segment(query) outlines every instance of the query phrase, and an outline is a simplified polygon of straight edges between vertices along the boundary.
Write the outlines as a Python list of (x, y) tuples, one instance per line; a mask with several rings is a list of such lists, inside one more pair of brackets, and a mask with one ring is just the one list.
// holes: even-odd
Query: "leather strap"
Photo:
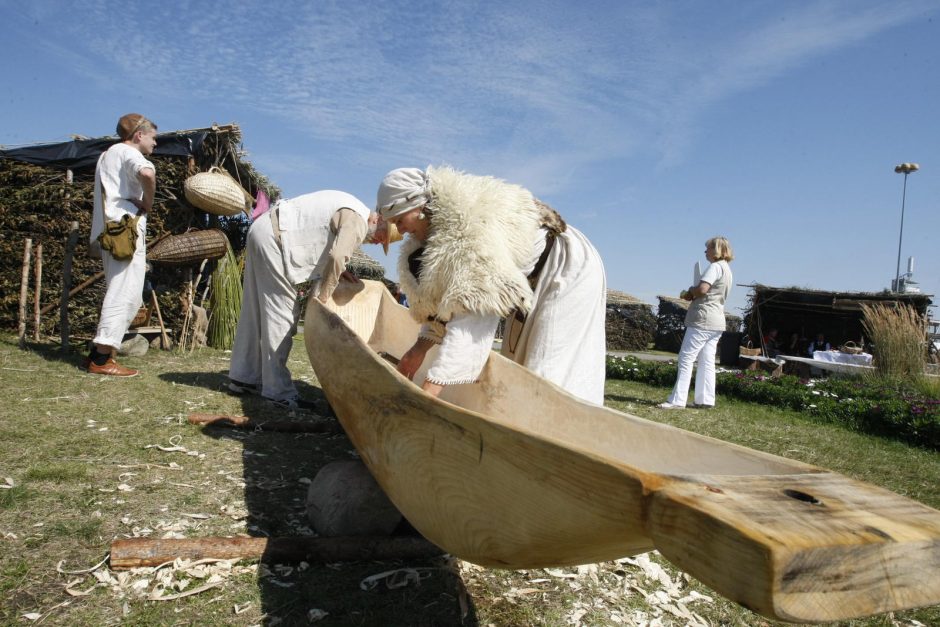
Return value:
[(548, 230), (546, 233), (546, 241), (544, 249), (532, 271), (527, 277), (530, 287), (534, 289), (540, 274), (554, 245), (556, 237), (556, 233), (552, 230)]
[[(508, 342), (510, 353), (515, 353), (516, 347), (527, 317), (518, 307), (507, 318), (504, 328), (504, 341)], [(534, 290), (539, 278), (540, 274), (555, 243), (557, 234), (553, 229), (548, 229), (546, 233), (546, 242), (543, 250), (533, 269), (527, 277), (530, 287)]]

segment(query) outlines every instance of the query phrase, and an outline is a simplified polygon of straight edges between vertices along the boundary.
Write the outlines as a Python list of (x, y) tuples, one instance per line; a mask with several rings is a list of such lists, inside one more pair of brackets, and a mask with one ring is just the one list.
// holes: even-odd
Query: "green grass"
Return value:
[(28, 469), (25, 476), (26, 480), (60, 482), (73, 482), (86, 478), (88, 474), (87, 466), (74, 463), (69, 463), (65, 464), (58, 464), (35, 466)]
[[(346, 436), (251, 432), (195, 427), (185, 421), (190, 412), (243, 414), (262, 419), (286, 417), (258, 399), (233, 397), (223, 391), (229, 355), (209, 348), (188, 354), (155, 351), (126, 363), (143, 371), (139, 377), (123, 381), (85, 374), (77, 368), (80, 354), (63, 356), (54, 345), (36, 345), (20, 352), (13, 337), (0, 335), (0, 367), (5, 385), (0, 390), (0, 484), (9, 476), (15, 487), (0, 490), (0, 625), (26, 624), (23, 613), (42, 613), (42, 625), (212, 625), (307, 624), (307, 612), (317, 607), (331, 613), (317, 625), (568, 625), (575, 615), (582, 625), (611, 625), (614, 615), (629, 618), (645, 611), (651, 621), (656, 611), (635, 588), (657, 588), (627, 562), (608, 562), (583, 572), (507, 571), (443, 564), (439, 562), (311, 564), (305, 569), (268, 577), (256, 570), (229, 577), (223, 586), (174, 601), (155, 602), (102, 585), (81, 597), (66, 596), (64, 585), (78, 579), (77, 591), (94, 587), (92, 575), (57, 572), (89, 568), (107, 555), (112, 539), (143, 534), (155, 537), (175, 533), (192, 538), (238, 534), (297, 535), (309, 534), (304, 509), (307, 482), (327, 462), (355, 457)], [(814, 422), (796, 412), (719, 398), (716, 410), (664, 411), (655, 408), (669, 390), (623, 381), (608, 381), (607, 405), (653, 420), (833, 469), (940, 508), (940, 454), (890, 440), (857, 434), (833, 424)], [(712, 625), (776, 625), (726, 601), (654, 556), (684, 589), (715, 597), (715, 602), (688, 605)], [(359, 582), (372, 574), (401, 567), (431, 568), (419, 585), (361, 591)], [(853, 627), (940, 623), (940, 608), (935, 607), (844, 623)], [(289, 365), (302, 393), (313, 400), (322, 396), (301, 342), (296, 340)], [(469, 614), (462, 620), (459, 600), (465, 588)], [(663, 625), (683, 625), (683, 621), (665, 614)]]

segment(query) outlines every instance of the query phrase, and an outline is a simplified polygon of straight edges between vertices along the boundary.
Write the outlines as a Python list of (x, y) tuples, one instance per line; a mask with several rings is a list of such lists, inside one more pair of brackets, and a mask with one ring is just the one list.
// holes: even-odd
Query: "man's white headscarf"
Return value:
[(416, 168), (401, 168), (390, 171), (383, 179), (378, 190), (376, 210), (387, 220), (393, 218), (418, 207), (426, 205), (430, 200), (430, 184), (426, 171)]

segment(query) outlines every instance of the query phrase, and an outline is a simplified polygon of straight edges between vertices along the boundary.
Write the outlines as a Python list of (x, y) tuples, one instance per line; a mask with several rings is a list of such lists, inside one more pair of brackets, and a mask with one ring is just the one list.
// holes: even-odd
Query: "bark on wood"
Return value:
[(334, 421), (330, 420), (298, 422), (277, 420), (263, 421), (254, 420), (247, 416), (228, 415), (223, 414), (193, 413), (188, 416), (188, 423), (196, 425), (207, 425), (255, 430), (301, 433), (307, 432), (312, 433), (342, 433), (342, 428)]
[(410, 560), (427, 559), (441, 555), (445, 552), (422, 537), (404, 536), (377, 537), (373, 536), (345, 536), (328, 538), (300, 537), (277, 537), (273, 538), (253, 537), (210, 537), (194, 539), (171, 539), (135, 538), (114, 540), (111, 547), (110, 565), (115, 571), (139, 567), (153, 567), (179, 558), (191, 560), (210, 559), (258, 559), (267, 563), (294, 563), (302, 561), (318, 563), (375, 560)]
[(40, 308), (42, 285), (43, 246), (43, 245), (40, 241), (35, 248), (35, 259), (34, 292), (33, 322), (34, 328), (33, 339), (38, 342), (40, 338), (41, 315)]
[(18, 341), (20, 349), (25, 349), (26, 345), (25, 339), (26, 329), (26, 306), (28, 291), (29, 274), (32, 245), (32, 239), (28, 237), (25, 241), (22, 269), (19, 308)]
[(62, 294), (59, 301), (60, 311), (60, 332), (61, 348), (63, 352), (69, 352), (69, 339), (70, 331), (68, 319), (68, 302), (71, 288), (72, 276), (72, 263), (79, 236), (79, 225), (78, 221), (72, 221), (70, 225), (70, 231), (66, 246), (63, 268), (63, 273)]
[(191, 269), (186, 269), (185, 280), (180, 292), (180, 300), (181, 310), (184, 314), (179, 335), (179, 350), (185, 351), (187, 340), (188, 328), (192, 310), (192, 292), (193, 290)]

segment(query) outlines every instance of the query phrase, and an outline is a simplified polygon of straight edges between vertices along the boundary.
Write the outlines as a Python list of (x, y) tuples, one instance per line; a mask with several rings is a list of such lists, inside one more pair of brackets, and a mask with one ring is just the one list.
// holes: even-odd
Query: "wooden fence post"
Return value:
[(62, 294), (60, 298), (60, 330), (61, 348), (64, 354), (69, 352), (69, 344), (70, 330), (68, 318), (68, 302), (70, 294), (72, 278), (72, 263), (79, 236), (79, 225), (78, 221), (72, 221), (70, 225), (70, 230), (66, 248), (63, 266), (63, 273)]
[(38, 342), (40, 338), (41, 317), (40, 312), (40, 306), (42, 287), (43, 244), (40, 241), (35, 247), (35, 263), (34, 286), (33, 319), (34, 328), (33, 339)]
[(26, 344), (25, 338), (26, 330), (26, 307), (28, 291), (29, 274), (32, 244), (32, 239), (28, 237), (25, 241), (22, 269), (19, 308), (18, 345), (22, 349), (26, 349)]

